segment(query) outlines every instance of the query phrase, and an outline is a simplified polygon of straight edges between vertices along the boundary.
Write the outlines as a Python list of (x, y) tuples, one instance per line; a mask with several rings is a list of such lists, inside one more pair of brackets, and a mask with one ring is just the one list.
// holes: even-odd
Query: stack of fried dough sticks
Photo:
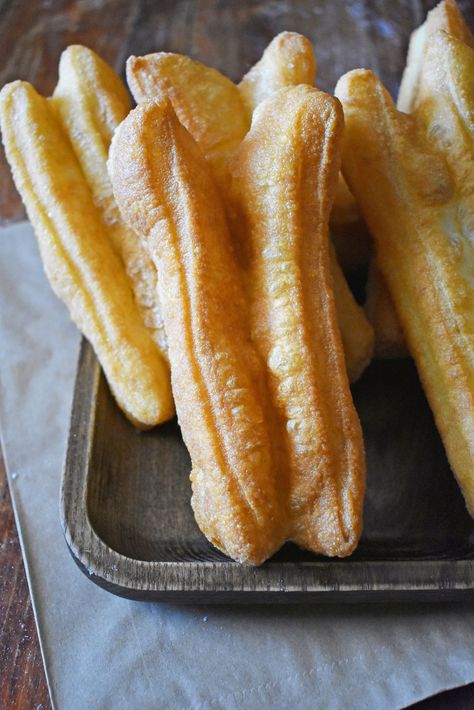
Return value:
[[(354, 551), (361, 533), (365, 478), (364, 441), (349, 387), (370, 363), (375, 345), (380, 354), (402, 354), (407, 345), (416, 362), (455, 473), (473, 511), (474, 410), (473, 325), (467, 308), (474, 258), (464, 230), (472, 227), (472, 110), (472, 54), (470, 36), (454, 3), (445, 1), (435, 12), (456, 13), (457, 30), (427, 26), (404, 80), (404, 108), (415, 111), (412, 117), (397, 112), (381, 83), (367, 70), (351, 72), (340, 79), (335, 98), (313, 87), (317, 67), (311, 43), (299, 34), (284, 32), (272, 41), (259, 61), (236, 86), (221, 73), (180, 54), (158, 53), (127, 60), (127, 82), (138, 107), (131, 109), (126, 87), (112, 69), (90, 49), (72, 45), (61, 55), (58, 84), (51, 98), (43, 98), (25, 81), (5, 85), (0, 96), (0, 116), (3, 140), (16, 184), (36, 232), (45, 270), (56, 294), (65, 302), (75, 322), (92, 344), (118, 404), (131, 422), (144, 429), (168, 420), (176, 413), (192, 462), (192, 507), (201, 530), (214, 545), (242, 564), (261, 564), (288, 539), (320, 555), (345, 556)], [(359, 235), (363, 216), (377, 246), (370, 277), (368, 313), (378, 333), (352, 295), (329, 235), (331, 223), (342, 265), (359, 264), (367, 257), (367, 242)], [(390, 319), (390, 344), (384, 338), (384, 326)]]

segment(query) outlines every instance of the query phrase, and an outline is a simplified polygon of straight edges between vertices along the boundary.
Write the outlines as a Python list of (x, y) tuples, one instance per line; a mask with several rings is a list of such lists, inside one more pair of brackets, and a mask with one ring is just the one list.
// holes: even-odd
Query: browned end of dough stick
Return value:
[(180, 121), (186, 128), (201, 148), (211, 167), (212, 173), (223, 195), (228, 187), (229, 171), (229, 162), (248, 129), (248, 121), (238, 88), (231, 80), (215, 69), (183, 55), (171, 53), (159, 52), (140, 57), (131, 56), (127, 61), (127, 82), (137, 103), (148, 100), (159, 100), (165, 97), (169, 98)]
[(466, 23), (457, 3), (453, 0), (442, 0), (427, 16), (426, 21), (411, 34), (406, 66), (403, 75), (397, 101), (397, 106), (400, 111), (411, 113), (416, 107), (418, 100), (419, 86), (424, 58), (430, 45), (431, 39), (436, 32), (444, 30), (474, 49), (474, 37)]
[(243, 103), (246, 109), (249, 123), (251, 122), (253, 112), (258, 105), (284, 87), (305, 84), (313, 85), (315, 80), (317, 65), (311, 41), (303, 35), (298, 33), (285, 31), (275, 36), (266, 48), (261, 58), (244, 76), (238, 86)]
[(110, 144), (115, 129), (130, 111), (130, 100), (125, 85), (112, 68), (93, 51), (81, 45), (71, 45), (62, 53), (59, 66), (59, 80), (50, 103), (57, 113), (70, 141), (103, 219), (104, 229), (123, 264), (131, 284), (137, 306), (143, 321), (149, 330), (162, 356), (167, 360), (167, 344), (158, 301), (156, 282), (156, 269), (136, 234), (124, 224), (113, 196), (112, 188), (107, 171), (107, 161)]

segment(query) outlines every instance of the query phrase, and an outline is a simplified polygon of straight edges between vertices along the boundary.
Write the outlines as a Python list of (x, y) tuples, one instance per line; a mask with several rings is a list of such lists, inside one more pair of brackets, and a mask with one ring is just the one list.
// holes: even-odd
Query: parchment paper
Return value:
[(78, 570), (69, 555), (59, 524), (58, 499), (79, 338), (64, 308), (51, 293), (41, 267), (31, 228), (25, 224), (0, 230), (0, 285), (1, 419), (4, 450), (52, 698), (60, 710), (182, 708), (332, 708), (394, 708), (404, 706), (436, 692), (474, 680), (474, 606), (465, 604), (348, 606), (187, 607), (126, 601), (99, 589)]

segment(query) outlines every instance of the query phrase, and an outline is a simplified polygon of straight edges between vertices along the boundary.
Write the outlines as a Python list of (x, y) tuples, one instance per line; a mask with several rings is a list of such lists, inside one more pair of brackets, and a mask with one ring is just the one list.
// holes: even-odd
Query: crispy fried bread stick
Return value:
[[(292, 32), (283, 32), (272, 40), (257, 63), (252, 67), (239, 84), (241, 95), (250, 117), (259, 104), (283, 88), (300, 84), (312, 85), (315, 79), (316, 63), (312, 44), (305, 36)], [(363, 311), (356, 302), (343, 274), (334, 249), (330, 249), (330, 260), (337, 311), (349, 377), (352, 383), (358, 379), (371, 360), (374, 346), (374, 332)], [(336, 208), (336, 214), (332, 212), (334, 220), (338, 223), (339, 235), (345, 234), (343, 241), (354, 246), (357, 241), (356, 231), (359, 215), (354, 199), (340, 174), (335, 199), (339, 196), (340, 208)], [(351, 236), (348, 240), (346, 227), (350, 223)], [(360, 251), (356, 246), (353, 253)], [(344, 229), (341, 228), (341, 220), (344, 224)], [(352, 209), (348, 203), (352, 203)]]
[(138, 313), (125, 272), (104, 231), (101, 218), (69, 142), (47, 100), (38, 95), (29, 83), (17, 81), (5, 86), (0, 93), (0, 120), (4, 144), (15, 182), (36, 233), (45, 270), (54, 292), (67, 306), (74, 321), (93, 345), (118, 404), (133, 423), (143, 427), (153, 426), (173, 416), (174, 410), (167, 365), (158, 352)]
[(114, 199), (111, 185), (107, 170), (107, 158), (113, 132), (130, 111), (130, 102), (127, 91), (120, 78), (96, 53), (84, 46), (71, 45), (62, 53), (59, 66), (59, 80), (51, 100), (67, 133), (93, 195), (94, 200), (102, 215), (105, 229), (127, 272), (139, 311), (146, 326), (150, 329), (161, 354), (167, 359), (167, 344), (157, 296), (156, 269), (137, 235), (124, 224)]
[(455, 0), (444, 0), (428, 13), (426, 21), (412, 33), (410, 40), (406, 66), (403, 75), (397, 101), (397, 106), (400, 111), (411, 113), (416, 107), (421, 73), (425, 54), (430, 45), (431, 39), (435, 33), (442, 30), (447, 32), (470, 46), (474, 49), (474, 37), (466, 23), (462, 14)]
[(156, 102), (145, 102), (133, 110), (115, 133), (109, 163), (115, 195), (123, 216), (146, 243), (158, 269), (160, 297), (169, 345), (173, 387), (180, 426), (192, 460), (193, 509), (200, 528), (212, 543), (231, 557), (246, 564), (260, 564), (281, 546), (287, 528), (280, 503), (277, 455), (267, 413), (269, 408), (263, 367), (251, 342), (245, 299), (233, 254), (223, 206), (203, 155), (191, 136), (178, 120), (170, 102), (166, 98)]
[(357, 544), (361, 529), (365, 468), (362, 435), (358, 418), (351, 397), (336, 314), (330, 266), (328, 231), (329, 212), (337, 181), (343, 124), (342, 110), (337, 100), (309, 86), (285, 88), (257, 108), (250, 131), (235, 155), (233, 177), (233, 206), (237, 213), (244, 245), (245, 279), (251, 310), (252, 338), (267, 366), (272, 402), (277, 411), (284, 456), (290, 479), (291, 538), (301, 546), (322, 554), (342, 556), (350, 554)]
[(248, 129), (248, 122), (238, 89), (230, 80), (218, 71), (184, 55), (160, 52), (140, 57), (131, 56), (127, 62), (127, 82), (137, 103), (150, 99), (157, 100), (166, 97), (170, 99), (178, 118), (200, 146), (210, 164), (214, 178), (223, 194), (228, 188), (229, 162)]
[(283, 32), (274, 37), (266, 48), (261, 58), (245, 75), (238, 86), (242, 100), (246, 109), (248, 122), (251, 122), (253, 112), (261, 102), (270, 97), (282, 88), (302, 84), (314, 85), (317, 65), (312, 44), (305, 36), (294, 32)]
[[(455, 176), (435, 141), (427, 137), (422, 125), (413, 118), (397, 111), (388, 93), (372, 73), (364, 70), (350, 72), (340, 79), (335, 91), (343, 103), (346, 123), (343, 163), (344, 174), (356, 196), (376, 242), (378, 264), (387, 282), (411, 352), (414, 358), (452, 468), (464, 494), (469, 512), (474, 513), (474, 323), (473, 297), (474, 249), (468, 226), (474, 222), (472, 179), (473, 169), (472, 136), (474, 53), (464, 45), (462, 54), (443, 52), (443, 61), (434, 63), (440, 124), (456, 157), (459, 151), (469, 150), (459, 167), (461, 175)], [(466, 193), (459, 178), (471, 181)]]
[[(426, 53), (436, 32), (444, 30), (473, 47), (474, 47), (474, 38), (466, 24), (455, 0), (444, 0), (429, 13), (425, 22), (411, 36), (407, 60), (400, 88), (397, 104), (398, 109), (407, 113), (414, 111), (419, 99), (420, 78)], [(374, 327), (376, 338), (375, 351), (376, 357), (401, 357), (408, 354), (402, 331), (393, 303), (382, 275), (375, 264), (371, 268), (368, 281), (366, 310)]]

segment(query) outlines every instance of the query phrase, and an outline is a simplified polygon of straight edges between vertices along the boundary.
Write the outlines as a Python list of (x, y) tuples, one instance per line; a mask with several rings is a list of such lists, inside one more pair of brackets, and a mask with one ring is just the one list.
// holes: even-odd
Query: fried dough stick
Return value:
[(127, 81), (134, 98), (138, 104), (148, 99), (159, 100), (166, 97), (170, 99), (178, 118), (199, 145), (210, 164), (213, 175), (223, 196), (228, 189), (229, 161), (248, 130), (248, 122), (238, 89), (230, 80), (218, 71), (184, 55), (160, 52), (140, 57), (131, 56), (127, 61)]
[(169, 345), (173, 387), (180, 426), (192, 460), (193, 509), (200, 528), (213, 544), (234, 559), (247, 564), (260, 564), (279, 548), (285, 536), (285, 520), (280, 506), (277, 456), (267, 415), (268, 401), (263, 367), (251, 342), (246, 303), (233, 254), (223, 205), (201, 151), (177, 118), (169, 100), (163, 99), (158, 102), (145, 102), (132, 111), (116, 132), (112, 145), (109, 164), (115, 195), (123, 216), (146, 243), (158, 270), (160, 297)]
[(272, 401), (277, 411), (284, 456), (290, 479), (291, 539), (304, 548), (331, 556), (346, 556), (354, 550), (360, 536), (365, 472), (363, 441), (359, 422), (351, 397), (333, 296), (327, 225), (332, 198), (336, 189), (343, 124), (342, 110), (337, 100), (309, 86), (285, 88), (257, 108), (250, 131), (236, 154), (233, 173), (233, 207), (236, 211), (244, 248), (245, 280), (251, 310), (252, 338), (267, 367)]
[(456, 37), (474, 49), (474, 37), (466, 23), (462, 14), (455, 0), (444, 0), (428, 13), (426, 21), (412, 33), (410, 40), (406, 66), (402, 78), (397, 103), (398, 109), (409, 114), (415, 109), (417, 104), (420, 80), (424, 57), (429, 46), (431, 39), (436, 32), (443, 30)]
[[(250, 117), (260, 103), (286, 86), (294, 86), (300, 84), (313, 85), (316, 71), (316, 62), (311, 42), (302, 35), (290, 32), (283, 32), (272, 40), (259, 60), (244, 77), (238, 86)], [(362, 309), (355, 300), (339, 264), (335, 251), (331, 246), (330, 253), (330, 260), (336, 306), (350, 382), (356, 381), (370, 362), (374, 346), (374, 332)], [(340, 174), (336, 196), (340, 195), (344, 206), (345, 224), (350, 214), (350, 221), (355, 224), (348, 202), (352, 202), (355, 207), (355, 201)]]
[[(356, 196), (376, 242), (377, 260), (389, 287), (411, 352), (414, 358), (452, 468), (464, 494), (469, 512), (474, 515), (474, 322), (473, 296), (474, 250), (467, 226), (473, 223), (472, 186), (469, 195), (465, 193), (456, 177), (454, 184), (446, 161), (413, 118), (397, 111), (388, 93), (371, 71), (358, 70), (347, 74), (338, 81), (336, 93), (343, 103), (346, 125), (343, 159), (344, 173)], [(470, 149), (460, 168), (463, 180), (468, 165), (472, 181), (472, 113), (474, 106), (474, 64), (463, 53), (471, 50), (464, 46), (462, 59), (447, 53), (435, 65), (433, 79), (440, 85), (437, 98), (444, 113), (442, 123), (456, 154), (462, 149)]]
[(284, 87), (305, 84), (313, 85), (315, 78), (317, 66), (312, 44), (305, 36), (294, 32), (283, 32), (274, 37), (266, 48), (261, 58), (245, 75), (238, 86), (242, 100), (246, 110), (248, 123), (252, 120), (253, 112), (261, 102), (270, 97)]
[[(253, 111), (262, 101), (273, 95), (282, 88), (302, 84), (314, 85), (317, 67), (317, 63), (312, 44), (304, 35), (287, 31), (279, 34), (269, 43), (260, 59), (245, 75), (238, 86), (250, 123)], [(344, 268), (351, 270), (366, 263), (368, 256), (368, 242), (360, 224), (360, 215), (357, 205), (342, 176), (340, 175), (331, 213), (331, 227), (335, 232), (337, 240), (337, 250), (345, 259)]]
[(36, 233), (44, 267), (54, 292), (67, 306), (73, 320), (92, 344), (103, 368), (114, 396), (128, 418), (137, 426), (150, 427), (172, 417), (174, 410), (167, 366), (157, 350), (138, 313), (125, 272), (104, 231), (102, 221), (69, 142), (47, 100), (36, 93), (32, 86), (25, 82), (16, 81), (5, 86), (0, 93), (0, 120), (4, 144), (15, 182)]
[(116, 251), (123, 263), (131, 283), (138, 309), (146, 326), (150, 329), (161, 354), (167, 359), (167, 342), (158, 302), (155, 267), (137, 235), (124, 224), (113, 196), (112, 188), (107, 171), (107, 158), (113, 132), (130, 111), (130, 101), (126, 89), (119, 76), (96, 53), (84, 46), (72, 45), (62, 53), (59, 66), (59, 80), (51, 100), (67, 133), (93, 195), (96, 204), (101, 212), (106, 230)]
[[(423, 66), (419, 87), (415, 116), (422, 125), (430, 141), (445, 157), (454, 180), (456, 192), (461, 208), (457, 217), (466, 245), (471, 247), (464, 255), (474, 259), (474, 250), (470, 240), (473, 224), (470, 220), (474, 211), (474, 50), (462, 41), (441, 30), (432, 36)], [(473, 274), (468, 269), (466, 276)]]
[[(229, 208), (230, 164), (233, 156), (249, 127), (238, 89), (231, 81), (217, 71), (181, 55), (160, 53), (139, 57), (131, 57), (127, 63), (127, 79), (136, 102), (168, 96), (179, 119), (200, 146), (209, 162), (226, 207)], [(364, 312), (355, 301), (333, 253), (330, 264), (335, 275), (336, 306), (340, 314), (340, 327), (344, 330), (343, 339), (351, 382), (358, 378), (372, 357), (374, 338), (373, 331), (365, 316)], [(287, 36), (284, 44), (287, 60), (290, 55), (296, 60), (297, 55), (304, 52), (305, 58), (295, 62), (299, 69), (295, 78), (314, 80), (314, 58), (311, 43), (297, 33), (283, 33)], [(269, 55), (277, 62), (273, 70), (272, 86), (276, 86), (279, 81), (289, 81), (293, 73), (283, 71), (283, 58), (277, 61), (282, 44), (278, 37), (270, 44), (276, 43)], [(254, 82), (248, 87), (247, 100), (251, 101), (251, 89), (256, 91), (253, 103), (264, 93), (265, 77), (257, 82), (259, 62), (254, 68)], [(268, 65), (266, 59), (263, 66)]]
[[(398, 110), (410, 113), (416, 109), (419, 98), (420, 79), (425, 56), (434, 34), (443, 29), (474, 48), (474, 38), (464, 20), (455, 0), (445, 0), (429, 12), (425, 22), (411, 36), (406, 66), (404, 71), (397, 102)], [(366, 311), (373, 326), (376, 334), (375, 352), (377, 357), (402, 357), (408, 354), (402, 331), (393, 303), (384, 280), (377, 267), (372, 265), (367, 286), (367, 296)]]

